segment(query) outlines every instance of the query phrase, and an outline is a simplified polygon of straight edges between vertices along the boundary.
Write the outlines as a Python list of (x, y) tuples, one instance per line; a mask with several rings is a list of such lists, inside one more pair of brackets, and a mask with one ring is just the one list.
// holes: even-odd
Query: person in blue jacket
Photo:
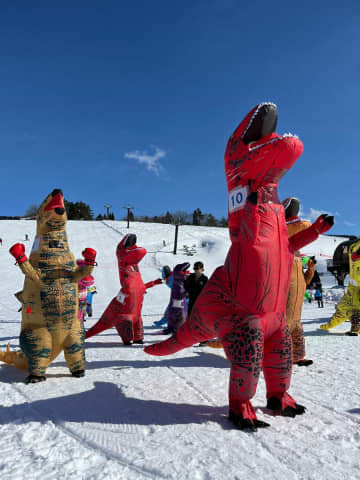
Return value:
[[(162, 277), (165, 283), (170, 289), (171, 290), (173, 282), (173, 277), (171, 268), (167, 265), (166, 265), (162, 267)], [(159, 327), (163, 326), (166, 327), (167, 323), (167, 319), (168, 307), (167, 307), (162, 318), (159, 320), (154, 322), (154, 326)]]

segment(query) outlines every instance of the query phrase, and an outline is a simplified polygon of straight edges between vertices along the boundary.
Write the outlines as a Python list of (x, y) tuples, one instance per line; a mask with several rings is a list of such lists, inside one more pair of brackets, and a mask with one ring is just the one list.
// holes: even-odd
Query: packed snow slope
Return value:
[[(299, 403), (307, 407), (307, 414), (293, 419), (271, 416), (266, 409), (264, 381), (261, 376), (253, 403), (259, 418), (271, 423), (271, 427), (251, 434), (234, 429), (227, 419), (228, 363), (222, 351), (194, 346), (169, 357), (149, 357), (140, 346), (124, 347), (114, 328), (86, 342), (87, 369), (85, 379), (72, 378), (61, 355), (49, 368), (46, 383), (27, 385), (22, 383), (27, 373), (0, 363), (0, 464), (1, 480), (30, 479), (208, 479), (285, 480), (306, 479), (347, 480), (360, 478), (359, 462), (360, 431), (359, 346), (360, 338), (343, 336), (350, 326), (347, 322), (330, 333), (319, 330), (319, 324), (328, 320), (335, 310), (335, 302), (342, 296), (342, 289), (334, 288), (335, 278), (325, 274), (322, 279), (325, 290), (325, 306), (320, 310), (315, 302), (304, 304), (303, 315), (308, 357), (314, 360), (312, 367), (294, 367), (290, 392)], [(223, 262), (229, 245), (227, 229), (181, 226), (179, 230), (178, 254), (173, 256), (174, 227), (169, 225), (133, 223), (128, 231), (125, 222), (69, 222), (67, 228), (71, 249), (77, 258), (85, 246), (98, 250), (98, 265), (94, 272), (98, 293), (94, 298), (94, 316), (86, 321), (85, 327), (93, 325), (120, 288), (114, 249), (124, 234), (132, 231), (138, 235), (138, 244), (147, 248), (148, 254), (139, 265), (145, 282), (160, 277), (161, 266), (200, 260), (204, 262), (207, 276)], [(5, 348), (8, 342), (17, 349), (20, 324), (19, 305), (13, 294), (22, 288), (24, 277), (7, 251), (14, 242), (23, 242), (29, 255), (35, 231), (35, 221), (0, 221), (0, 236), (3, 240), (0, 255), (2, 286), (0, 293), (0, 347)], [(149, 344), (165, 337), (154, 335), (153, 321), (160, 318), (169, 300), (169, 290), (164, 284), (148, 290), (144, 303), (145, 344)], [(319, 272), (325, 272), (326, 261), (343, 238), (323, 236), (302, 253), (317, 255)], [(25, 234), (29, 235), (30, 241), (24, 243)], [(191, 257), (186, 254), (185, 250), (194, 252)]]

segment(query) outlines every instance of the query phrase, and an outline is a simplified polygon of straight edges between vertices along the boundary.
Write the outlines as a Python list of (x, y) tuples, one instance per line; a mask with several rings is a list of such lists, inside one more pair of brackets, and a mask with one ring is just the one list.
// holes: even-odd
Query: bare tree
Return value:
[(187, 212), (179, 210), (180, 211), (177, 211), (172, 214), (174, 223), (179, 224), (185, 224), (189, 222), (187, 222), (188, 216), (189, 216)]
[(39, 209), (39, 206), (35, 204), (31, 204), (27, 209), (24, 215), (26, 217), (32, 217), (36, 216)]

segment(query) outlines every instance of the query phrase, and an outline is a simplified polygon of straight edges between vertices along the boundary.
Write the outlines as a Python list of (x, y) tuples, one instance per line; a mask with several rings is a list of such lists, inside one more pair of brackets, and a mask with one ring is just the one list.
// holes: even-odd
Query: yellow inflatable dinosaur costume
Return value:
[(345, 334), (355, 336), (360, 334), (360, 237), (356, 242), (351, 245), (349, 249), (349, 283), (346, 294), (342, 298), (338, 304), (334, 314), (328, 323), (319, 325), (321, 329), (326, 330), (331, 329), (339, 325), (349, 319), (351, 320), (351, 330)]
[(34, 383), (45, 380), (46, 368), (63, 351), (68, 366), (73, 376), (80, 377), (85, 375), (84, 329), (78, 318), (78, 280), (92, 273), (95, 263), (96, 251), (87, 247), (82, 253), (85, 259), (85, 265), (77, 267), (75, 259), (69, 248), (65, 227), (67, 220), (63, 197), (61, 190), (56, 189), (42, 202), (37, 215), (37, 231), (29, 261), (25, 254), (25, 246), (18, 243), (11, 247), (10, 252), (15, 258), (25, 277), (23, 291), (16, 295), (22, 301), (22, 318), (20, 338), (21, 351), (11, 352), (9, 346), (6, 352), (0, 351), (0, 361), (15, 365), (20, 368), (28, 369), (29, 375), (26, 379), (26, 383)]

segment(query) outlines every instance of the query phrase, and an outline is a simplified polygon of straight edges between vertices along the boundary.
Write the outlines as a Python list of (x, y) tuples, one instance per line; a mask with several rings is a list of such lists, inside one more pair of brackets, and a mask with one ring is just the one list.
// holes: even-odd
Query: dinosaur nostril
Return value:
[(64, 208), (58, 208), (60, 207), (54, 209), (57, 214), (62, 215), (64, 214), (65, 210)]
[(56, 194), (61, 194), (62, 196), (62, 190), (60, 189), (54, 189), (51, 194), (53, 196), (58, 195)]

